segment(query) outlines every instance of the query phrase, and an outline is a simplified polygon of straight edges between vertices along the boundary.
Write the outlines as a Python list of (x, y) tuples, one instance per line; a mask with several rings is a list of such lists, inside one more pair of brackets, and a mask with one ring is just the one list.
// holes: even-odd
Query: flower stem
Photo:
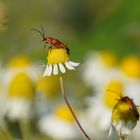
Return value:
[(14, 138), (12, 136), (11, 131), (10, 133), (9, 129), (3, 120), (1, 120), (0, 130), (2, 134), (1, 133), (2, 138), (3, 136), (5, 140), (13, 140)]
[(64, 86), (63, 79), (64, 78), (60, 77), (61, 91), (66, 104), (67, 105), (69, 109), (77, 124), (80, 129), (86, 138), (87, 140), (91, 140), (91, 139), (87, 134), (81, 125), (74, 112), (66, 96), (64, 90)]
[(28, 120), (20, 119), (19, 122), (20, 127), (22, 135), (22, 139), (25, 140), (29, 140), (31, 137), (30, 138), (31, 132)]

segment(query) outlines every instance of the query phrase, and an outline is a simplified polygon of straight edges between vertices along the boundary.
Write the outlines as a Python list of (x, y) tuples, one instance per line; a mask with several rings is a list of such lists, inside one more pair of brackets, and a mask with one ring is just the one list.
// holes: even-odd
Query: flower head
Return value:
[(33, 99), (34, 93), (34, 89), (32, 81), (28, 75), (24, 73), (18, 73), (11, 81), (9, 86), (8, 103), (8, 108), (7, 113), (8, 117), (12, 120), (15, 120), (21, 118), (25, 118), (29, 117), (29, 113), (31, 108), (31, 99)]
[[(104, 98), (103, 101), (104, 99), (104, 104), (108, 107), (112, 109), (116, 104), (118, 102), (118, 98), (119, 100), (121, 96), (122, 98), (123, 83), (121, 81), (115, 80), (110, 81), (106, 86), (106, 89), (104, 94)], [(110, 93), (112, 92), (114, 92), (112, 91), (117, 92), (115, 93)], [(115, 94), (117, 93), (118, 93), (119, 94)]]
[(15, 57), (11, 58), (8, 64), (7, 69), (5, 69), (5, 74), (4, 78), (5, 84), (10, 84), (11, 79), (19, 73), (26, 73), (33, 81), (37, 79), (37, 75), (36, 70), (35, 72), (32, 66), (32, 63), (29, 57), (25, 55), (16, 55), (18, 56), (13, 56)]
[(127, 56), (127, 57), (123, 59), (122, 64), (122, 72), (129, 77), (133, 78), (137, 78), (136, 79), (140, 77), (140, 58), (138, 56), (130, 55), (131, 56)]
[(55, 99), (53, 98), (58, 96), (58, 94), (57, 94), (59, 90), (59, 86), (60, 82), (59, 84), (59, 78), (56, 76), (52, 76), (54, 75), (47, 77), (43, 77), (39, 78), (37, 82), (36, 89), (37, 93), (41, 93), (42, 94), (50, 99)]
[(7, 116), (12, 120), (16, 120), (21, 118), (25, 118), (29, 117), (31, 108), (32, 100), (35, 94), (34, 85), (34, 72), (31, 67), (31, 62), (27, 56), (19, 55), (10, 60), (8, 67), (9, 66), (4, 77), (4, 84), (7, 94), (7, 107), (6, 116)]
[(91, 86), (93, 86), (94, 90), (100, 90), (102, 87), (103, 86), (111, 80), (116, 79), (120, 80), (121, 79), (121, 75), (118, 68), (116, 64), (117, 64), (117, 57), (114, 53), (103, 51), (105, 52), (92, 52), (87, 58), (84, 65), (83, 70), (83, 77), (86, 82)]
[(70, 70), (75, 70), (75, 66), (76, 67), (80, 64), (78, 63), (74, 63), (76, 62), (69, 61), (69, 54), (67, 53), (67, 49), (63, 48), (49, 48), (48, 55), (47, 60), (48, 58), (48, 65), (47, 63), (45, 71), (43, 75), (44, 76), (49, 76), (53, 73), (55, 75), (57, 75), (59, 73), (59, 69), (61, 73), (65, 73), (66, 72), (66, 68)]
[(41, 131), (42, 132), (46, 134), (55, 139), (61, 140), (65, 140), (67, 139), (71, 140), (74, 139), (78, 139), (79, 137), (76, 127), (74, 124), (74, 120), (73, 117), (70, 112), (66, 105), (61, 105), (59, 106), (58, 106), (54, 112), (55, 113), (53, 113), (49, 115), (45, 115), (39, 122), (39, 127)]
[(28, 75), (24, 73), (18, 73), (11, 81), (10, 85), (9, 86), (9, 97), (14, 98), (24, 98), (29, 99), (33, 98), (34, 92), (33, 84), (32, 81)]
[[(107, 135), (107, 131), (110, 127), (111, 122), (111, 118), (112, 110), (113, 108), (120, 98), (122, 91), (122, 90), (124, 87), (123, 83), (117, 79), (112, 79), (114, 80), (111, 80), (103, 86), (101, 87), (100, 91), (96, 92), (96, 96), (90, 97), (87, 104), (89, 105), (89, 107), (87, 111), (88, 120), (92, 126), (91, 128), (92, 130), (95, 129), (94, 132), (94, 136), (101, 137), (100, 135), (102, 132), (102, 137), (104, 138), (103, 136)], [(119, 94), (116, 94), (110, 91), (115, 91)], [(104, 94), (101, 94), (102, 93)]]
[(137, 122), (139, 119), (139, 114), (137, 108), (132, 99), (131, 99), (127, 96), (123, 97), (122, 97), (115, 106), (112, 113), (112, 123), (116, 129), (116, 132), (117, 130), (119, 136), (125, 138), (129, 135), (132, 129), (136, 126)]
[(102, 62), (104, 67), (109, 68), (114, 67), (115, 66), (117, 62), (117, 58), (116, 54), (110, 51), (103, 51), (101, 52), (101, 56)]
[(68, 122), (74, 122), (74, 119), (71, 113), (68, 109), (67, 106), (63, 105), (59, 107), (58, 107), (56, 111), (55, 110), (55, 114), (59, 119), (64, 120)]
[(12, 68), (16, 69), (28, 67), (31, 63), (30, 59), (26, 56), (22, 55), (17, 55), (19, 56), (15, 56), (14, 59), (13, 57), (9, 63), (10, 68)]

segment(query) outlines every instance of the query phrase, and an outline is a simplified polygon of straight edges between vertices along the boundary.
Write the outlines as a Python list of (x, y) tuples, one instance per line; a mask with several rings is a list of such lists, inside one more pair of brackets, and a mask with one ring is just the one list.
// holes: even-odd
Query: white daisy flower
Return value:
[(68, 139), (69, 140), (75, 139), (77, 136), (78, 131), (77, 133), (76, 128), (75, 126), (74, 128), (74, 125), (70, 123), (63, 121), (62, 120), (57, 118), (58, 117), (54, 117), (53, 115), (51, 116), (49, 116), (41, 119), (39, 123), (39, 127), (42, 132), (45, 133), (55, 139), (62, 140)]
[(33, 81), (37, 80), (39, 75), (39, 72), (35, 71), (33, 66), (32, 63), (28, 57), (29, 56), (19, 55), (14, 57), (13, 57), (8, 64), (8, 65), (5, 69), (4, 74), (3, 72), (4, 82), (3, 80), (4, 85), (7, 85), (5, 86), (9, 85), (9, 83), (14, 76), (16, 76), (17, 73), (19, 73), (23, 72), (27, 74), (32, 80)]
[(73, 117), (66, 106), (62, 105), (64, 106), (59, 106), (56, 110), (54, 114), (51, 114), (47, 116), (44, 116), (39, 122), (39, 127), (41, 131), (41, 132), (46, 134), (54, 139), (63, 140), (68, 139), (66, 140), (78, 139), (79, 135), (77, 134), (79, 134), (77, 130), (76, 125), (75, 125)]
[(32, 81), (28, 75), (24, 73), (18, 73), (11, 81), (8, 88), (7, 103), (7, 116), (12, 120), (23, 118), (27, 118), (27, 115), (29, 118), (31, 114), (30, 113), (32, 101), (34, 94), (34, 87)]
[(139, 97), (140, 89), (140, 58), (137, 56), (131, 55), (126, 56), (122, 61), (121, 64), (121, 68), (122, 80), (123, 80), (125, 85), (124, 86), (125, 94), (130, 97), (133, 98), (134, 102), (138, 105), (140, 104), (140, 95)]
[[(100, 138), (100, 139), (104, 139), (108, 134), (110, 128), (111, 122), (111, 116), (112, 110), (116, 103), (117, 103), (118, 95), (119, 94), (121, 93), (122, 89), (123, 86), (121, 81), (116, 80), (112, 80), (103, 87), (100, 89), (99, 93), (95, 93), (98, 95), (91, 97), (89, 97), (88, 101), (87, 99), (87, 103), (89, 106), (88, 110), (87, 108), (88, 119), (87, 119), (90, 123), (89, 122), (91, 131), (92, 130), (95, 130), (95, 137)], [(118, 92), (118, 94), (107, 91), (105, 90), (112, 90)], [(102, 138), (101, 138), (100, 133), (103, 133)], [(105, 94), (102, 94), (103, 93)]]
[(67, 54), (67, 50), (63, 48), (59, 49), (61, 48), (57, 49), (59, 48), (52, 48), (54, 49), (49, 49), (48, 54), (48, 64), (46, 66), (43, 76), (49, 76), (53, 74), (54, 75), (58, 75), (60, 70), (61, 73), (65, 73), (66, 71), (66, 69), (71, 70), (75, 70), (75, 68), (81, 63), (77, 63), (69, 60), (69, 54)]
[(10, 67), (5, 72), (3, 76), (4, 80), (3, 79), (4, 89), (6, 90), (2, 91), (5, 93), (6, 97), (6, 115), (12, 120), (19, 119), (25, 117), (27, 117), (27, 113), (29, 118), (30, 116), (30, 114), (29, 113), (31, 108), (32, 100), (32, 99), (34, 95), (34, 84), (33, 82), (35, 78), (34, 75), (34, 71), (32, 71), (30, 60), (25, 56), (17, 56), (12, 59), (9, 64)]
[(108, 129), (109, 129), (111, 121), (111, 109), (106, 106), (102, 101), (102, 97), (100, 96), (101, 97), (97, 96), (99, 97), (95, 96), (97, 97), (92, 98), (89, 100), (88, 101), (89, 105), (89, 109), (87, 110), (90, 120), (92, 122), (93, 128), (94, 126), (100, 131), (104, 131)]
[(120, 99), (113, 109), (112, 114), (112, 123), (114, 126), (117, 132), (119, 137), (123, 139), (125, 139), (131, 132), (135, 127), (137, 124), (138, 119), (139, 121), (139, 114), (134, 102), (127, 96), (125, 96), (121, 98)]
[(25, 119), (29, 118), (29, 116), (31, 109), (31, 102), (25, 99), (9, 99), (7, 103), (7, 110), (6, 114), (7, 112), (7, 117), (14, 121), (14, 120), (23, 119), (21, 118)]
[(127, 56), (122, 60), (121, 65), (121, 70), (124, 77), (127, 81), (132, 80), (136, 80), (140, 78), (140, 57), (133, 55), (129, 55)]
[(86, 60), (85, 64), (83, 66), (83, 77), (87, 84), (90, 84), (88, 85), (93, 86), (93, 89), (98, 91), (98, 90), (111, 80), (116, 79), (120, 80), (121, 78), (121, 76), (120, 71), (118, 67), (115, 67), (116, 61), (117, 58), (116, 58), (115, 54), (108, 52), (98, 53), (100, 52), (93, 52), (95, 53), (91, 53)]

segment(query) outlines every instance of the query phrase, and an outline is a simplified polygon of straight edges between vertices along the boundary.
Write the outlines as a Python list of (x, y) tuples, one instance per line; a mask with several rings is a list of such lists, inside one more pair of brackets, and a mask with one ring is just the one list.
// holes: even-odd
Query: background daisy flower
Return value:
[(129, 55), (127, 56), (122, 60), (121, 65), (121, 69), (124, 75), (130, 79), (131, 77), (131, 79), (135, 79), (140, 78), (140, 57), (133, 55)]
[(79, 134), (75, 125), (74, 124), (74, 119), (66, 105), (59, 105), (54, 112), (54, 113), (47, 116), (47, 115), (42, 118), (39, 122), (39, 127), (42, 132), (45, 133), (50, 136), (54, 139), (64, 140), (66, 139), (70, 140), (74, 139), (78, 139), (79, 135), (77, 134)]
[(52, 76), (46, 77), (42, 77), (42, 76), (37, 80), (36, 85), (36, 89), (34, 90), (36, 90), (35, 111), (39, 116), (39, 117), (47, 113), (51, 110), (53, 110), (54, 106), (55, 106), (54, 103), (58, 102), (60, 94), (57, 94), (60, 92), (60, 88), (59, 77), (51, 75)]
[(36, 85), (36, 90), (37, 94), (43, 94), (41, 95), (48, 99), (55, 99), (53, 98), (58, 97), (58, 93), (60, 90), (60, 88), (59, 77), (55, 76), (51, 75), (53, 76), (45, 77), (41, 77), (37, 80)]
[(34, 95), (34, 87), (32, 81), (28, 75), (24, 73), (20, 73), (16, 75), (11, 81), (10, 85), (9, 85), (8, 102), (8, 109), (7, 113), (9, 118), (13, 120), (16, 119), (24, 118), (28, 118), (29, 116), (30, 111), (31, 107), (31, 100), (33, 99)]
[[(124, 57), (121, 63), (121, 69), (123, 77), (124, 85), (125, 95), (127, 95), (127, 96), (132, 98), (135, 104), (138, 105), (140, 104), (140, 95), (139, 97), (140, 89), (140, 63), (139, 59), (140, 60), (139, 56), (131, 55), (126, 55), (128, 56)], [(131, 138), (129, 139), (134, 139), (139, 140), (139, 131), (140, 127), (139, 123), (138, 123), (136, 128), (134, 129), (129, 137)]]
[(24, 56), (15, 56), (9, 63), (9, 69), (7, 68), (6, 72), (5, 70), (4, 83), (5, 89), (4, 93), (6, 94), (7, 98), (7, 113), (6, 115), (12, 120), (23, 118), (28, 118), (31, 107), (31, 102), (34, 96), (34, 80), (35, 78), (33, 70), (31, 67), (31, 62), (28, 57)]
[(33, 65), (29, 57), (25, 55), (16, 55), (18, 56), (13, 56), (15, 57), (11, 58), (6, 68), (5, 69), (5, 74), (4, 72), (5, 78), (4, 77), (5, 81), (4, 82), (8, 84), (8, 80), (9, 82), (11, 78), (17, 74), (17, 73), (22, 72), (26, 73), (33, 81), (37, 79), (38, 75), (37, 71), (34, 70)]
[(121, 63), (121, 67), (119, 68), (121, 68), (122, 76), (123, 77), (122, 80), (124, 81), (125, 85), (125, 92), (127, 96), (132, 97), (134, 101), (136, 104), (140, 104), (140, 95), (139, 97), (140, 89), (140, 57), (132, 55), (129, 55), (127, 56), (123, 59)]
[(83, 78), (86, 82), (88, 84), (93, 87), (93, 90), (97, 90), (99, 89), (111, 80), (114, 79), (121, 79), (120, 71), (119, 70), (116, 64), (117, 62), (117, 57), (115, 53), (108, 51), (105, 51), (101, 52), (93, 52), (90, 54), (88, 56), (83, 66)]
[[(111, 113), (113, 108), (117, 102), (117, 100), (115, 100), (119, 98), (119, 95), (110, 92), (105, 90), (111, 89), (109, 90), (114, 90), (120, 94), (122, 93), (123, 87), (123, 83), (120, 81), (116, 80), (112, 80), (102, 87), (102, 88), (96, 96), (94, 95), (93, 97), (89, 97), (87, 101), (89, 106), (88, 107), (87, 111), (86, 111), (88, 115), (88, 120), (87, 118), (89, 125), (90, 129), (95, 131), (94, 134), (94, 136), (98, 138), (103, 139), (107, 136), (110, 128), (111, 122)], [(104, 135), (100, 136), (100, 134), (101, 133)]]

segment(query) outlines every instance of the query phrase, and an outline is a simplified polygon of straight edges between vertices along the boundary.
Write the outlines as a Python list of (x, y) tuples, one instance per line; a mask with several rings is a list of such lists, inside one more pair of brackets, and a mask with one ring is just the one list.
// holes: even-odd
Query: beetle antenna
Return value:
[(43, 30), (43, 34), (40, 30), (34, 28), (31, 30), (34, 30), (38, 32), (42, 37), (44, 40), (45, 37), (44, 32)]
[(104, 90), (107, 91), (112, 92), (117, 94), (121, 99), (123, 97), (121, 96), (122, 94), (121, 92), (120, 94), (114, 90)]
[(45, 38), (45, 33), (42, 25), (41, 26), (42, 34)]

